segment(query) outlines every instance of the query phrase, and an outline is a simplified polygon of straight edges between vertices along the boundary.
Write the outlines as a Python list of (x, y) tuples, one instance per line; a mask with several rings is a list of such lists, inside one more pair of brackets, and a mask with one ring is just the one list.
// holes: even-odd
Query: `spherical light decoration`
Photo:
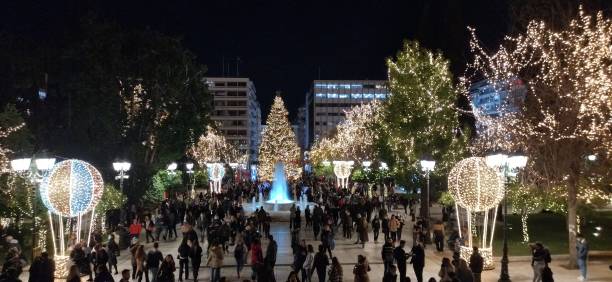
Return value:
[(462, 160), (457, 163), (450, 172), (448, 178), (448, 189), (456, 203), (460, 206), (472, 212), (481, 212), (486, 211), (498, 205), (503, 198), (504, 194), (504, 188), (502, 179), (493, 168), (487, 166), (484, 158), (478, 157), (471, 157)]
[(207, 165), (209, 177), (211, 181), (215, 182), (219, 182), (223, 179), (225, 172), (225, 168), (222, 163), (208, 163)]
[(40, 190), (42, 200), (45, 206), (53, 213), (65, 217), (74, 217), (87, 212), (94, 208), (99, 201), (102, 195), (104, 186), (102, 177), (98, 170), (90, 164), (86, 162), (78, 160), (67, 160), (56, 164), (49, 173), (43, 180)]
[(352, 167), (352, 162), (348, 161), (334, 161), (334, 172), (337, 177), (341, 179), (344, 179), (349, 177), (351, 173)]

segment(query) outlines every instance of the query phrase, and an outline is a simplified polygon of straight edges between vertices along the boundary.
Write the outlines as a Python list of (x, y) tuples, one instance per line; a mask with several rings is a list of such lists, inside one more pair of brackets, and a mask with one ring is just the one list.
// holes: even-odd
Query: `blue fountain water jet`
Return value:
[(290, 199), (289, 195), (289, 191), (287, 187), (287, 182), (283, 163), (277, 163), (275, 166), (275, 171), (274, 180), (272, 185), (272, 189), (270, 193), (270, 199), (266, 202), (269, 203), (278, 204), (282, 204), (293, 203), (294, 201)]

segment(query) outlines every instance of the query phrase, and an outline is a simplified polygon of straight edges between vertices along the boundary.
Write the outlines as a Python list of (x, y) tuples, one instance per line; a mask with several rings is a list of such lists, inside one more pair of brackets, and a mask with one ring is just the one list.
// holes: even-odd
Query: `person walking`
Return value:
[(377, 242), (378, 242), (378, 238), (381, 225), (380, 221), (377, 216), (375, 216), (371, 223), (372, 224), (372, 228), (374, 237), (374, 241)]
[(399, 228), (400, 223), (396, 216), (394, 215), (392, 215), (390, 220), (389, 221), (389, 233), (390, 231), (392, 241), (395, 243), (397, 239), (397, 232)]
[(468, 266), (467, 262), (463, 259), (459, 259), (458, 263), (455, 269), (456, 277), (458, 279), (462, 282), (474, 282), (474, 277), (472, 272)]
[(153, 249), (151, 250), (147, 253), (146, 264), (147, 270), (149, 274), (151, 279), (149, 280), (152, 282), (157, 282), (157, 276), (159, 269), (160, 265), (163, 261), (163, 257), (162, 253), (158, 250), (159, 245), (157, 241), (153, 245)]
[(337, 257), (333, 257), (331, 266), (330, 271), (330, 276), (329, 281), (332, 282), (342, 282), (343, 280), (343, 273), (342, 266), (341, 266)]
[(211, 268), (211, 282), (219, 282), (221, 278), (221, 268), (223, 265), (223, 261), (224, 257), (223, 253), (224, 251), (222, 243), (217, 243), (212, 246), (209, 250), (207, 265)]
[(406, 280), (407, 255), (404, 249), (405, 245), (405, 241), (401, 239), (399, 246), (398, 246), (394, 249), (393, 254), (399, 273), (400, 282), (405, 282)]
[(246, 263), (246, 260), (247, 250), (242, 240), (239, 240), (236, 245), (234, 251), (234, 257), (236, 261), (236, 269), (238, 278), (240, 278), (240, 273)]
[(250, 249), (251, 255), (251, 264), (252, 272), (251, 279), (255, 281), (258, 277), (257, 278), (258, 269), (260, 269), (264, 263), (262, 262), (264, 262), (260, 240), (255, 238), (251, 245)]
[(371, 269), (366, 259), (363, 255), (358, 255), (358, 259), (357, 263), (354, 267), (353, 269), (354, 279), (355, 282), (369, 282), (369, 277), (368, 273)]
[(106, 264), (99, 264), (96, 269), (96, 275), (94, 281), (95, 282), (114, 282), (112, 275), (108, 269)]
[(454, 276), (455, 270), (449, 258), (443, 257), (441, 265), (439, 273), (438, 271), (438, 275), (440, 278), (440, 282), (452, 282), (452, 276)]
[(115, 239), (114, 235), (110, 235), (109, 238), (108, 242), (106, 247), (108, 256), (108, 262), (109, 266), (108, 268), (112, 273), (112, 268), (114, 267), (116, 276), (118, 274), (117, 263), (117, 257), (120, 253), (120, 250), (118, 245), (115, 241)]
[(539, 241), (534, 244), (530, 245), (532, 253), (532, 260), (531, 265), (534, 273), (533, 282), (542, 282), (542, 273), (546, 265), (546, 252), (543, 245)]
[(438, 221), (433, 225), (434, 241), (435, 245), (438, 252), (443, 252), (444, 250), (444, 225), (442, 221)]
[(410, 265), (411, 264), (413, 265), (413, 269), (418, 282), (423, 282), (423, 269), (425, 265), (425, 255), (424, 250), (421, 243), (420, 242), (415, 245), (412, 248), (409, 254), (411, 257)]
[(268, 236), (269, 241), (268, 245), (266, 249), (266, 254), (264, 259), (264, 263), (268, 265), (273, 269), (274, 269), (276, 263), (277, 257), (278, 246), (272, 235)]
[(141, 233), (142, 229), (142, 225), (139, 223), (137, 218), (134, 218), (131, 225), (129, 227), (130, 238), (132, 239), (135, 238), (139, 240), (139, 237)]
[(49, 257), (47, 252), (42, 252), (41, 255), (35, 258), (30, 267), (30, 274), (28, 278), (28, 282), (53, 282), (54, 280), (55, 262)]
[(475, 282), (481, 282), (481, 274), (483, 269), (483, 265), (484, 261), (482, 256), (480, 255), (478, 247), (474, 246), (472, 255), (470, 257), (469, 267), (472, 272), (474, 279)]
[(330, 264), (329, 260), (325, 252), (325, 248), (321, 245), (319, 245), (317, 254), (314, 256), (314, 260), (313, 265), (315, 270), (316, 268), (318, 279), (319, 277), (319, 282), (325, 282), (327, 266)]
[(201, 263), (203, 250), (202, 249), (198, 242), (197, 237), (196, 239), (189, 242), (188, 242), (190, 246), (190, 256), (193, 273), (194, 282), (195, 281), (197, 281), (199, 273), (200, 265)]
[(184, 239), (179, 246), (178, 250), (179, 270), (179, 281), (183, 281), (183, 276), (185, 280), (187, 280), (189, 276), (189, 256), (190, 248), (187, 243)]
[[(144, 246), (139, 244), (134, 254), (136, 265), (136, 277), (138, 278), (138, 282), (141, 282), (144, 274), (145, 268), (144, 264), (146, 259), (146, 255), (144, 251)], [(149, 279), (145, 279), (145, 281), (147, 280)]]
[(586, 281), (587, 279), (587, 263), (589, 248), (588, 249), (588, 244), (585, 237), (581, 234), (579, 232), (576, 236), (577, 240), (576, 244), (577, 254), (577, 263), (580, 271), (580, 275), (578, 278), (579, 281)]
[(302, 281), (305, 282), (311, 282), (312, 272), (313, 272), (314, 260), (314, 249), (313, 247), (310, 243), (307, 247), (307, 253), (302, 269)]
[(157, 281), (160, 282), (174, 282), (174, 273), (176, 269), (175, 263), (172, 255), (168, 254), (164, 259), (164, 260), (161, 265), (157, 274)]
[(384, 266), (384, 273), (388, 272), (388, 268), (393, 264), (394, 256), (393, 258), (394, 247), (391, 239), (389, 238), (383, 246), (381, 252), (381, 259), (383, 260)]

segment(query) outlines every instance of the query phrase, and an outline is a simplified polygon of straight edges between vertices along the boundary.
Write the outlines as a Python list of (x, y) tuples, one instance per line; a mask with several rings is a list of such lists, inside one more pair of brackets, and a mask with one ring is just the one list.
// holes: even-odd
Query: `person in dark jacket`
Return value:
[(269, 241), (264, 259), (264, 263), (268, 265), (273, 269), (275, 266), (277, 255), (278, 246), (272, 235), (268, 236)]
[(42, 252), (40, 256), (34, 259), (34, 260), (30, 267), (30, 274), (27, 282), (53, 282), (54, 280), (55, 262), (51, 259), (49, 257), (47, 252)]
[(146, 264), (147, 270), (149, 273), (152, 282), (157, 282), (157, 277), (159, 270), (160, 263), (164, 262), (163, 261), (163, 254), (158, 249), (159, 245), (156, 241), (153, 245), (153, 249), (148, 252), (146, 258)]
[(176, 269), (174, 260), (172, 256), (173, 255), (167, 255), (161, 265), (159, 271), (157, 275), (157, 281), (160, 282), (174, 282), (174, 273)]
[(380, 221), (377, 216), (375, 216), (371, 223), (372, 224), (372, 228), (374, 237), (374, 241), (377, 242), (378, 240), (379, 233), (381, 225)]
[(178, 249), (179, 269), (179, 281), (183, 281), (183, 272), (184, 274), (184, 279), (187, 280), (189, 275), (189, 256), (190, 248), (187, 243), (186, 240), (183, 240)]
[(397, 265), (397, 269), (399, 270), (399, 274), (400, 282), (405, 282), (406, 278), (406, 271), (407, 255), (404, 249), (405, 245), (405, 241), (401, 240), (399, 246), (394, 249), (393, 254), (395, 260)]
[(481, 275), (483, 268), (483, 258), (480, 254), (478, 248), (479, 247), (473, 247), (473, 252), (471, 256), (470, 257), (469, 263), (469, 267), (473, 274), (475, 282), (481, 282)]
[(109, 238), (106, 249), (107, 249), (108, 259), (108, 264), (109, 264), (108, 268), (112, 273), (113, 266), (115, 270), (115, 274), (118, 274), (117, 263), (117, 256), (120, 254), (120, 250), (118, 245), (115, 241), (115, 239), (114, 235), (110, 235)]
[(114, 282), (114, 280), (106, 265), (107, 264), (99, 264), (97, 268), (96, 269), (96, 276), (94, 280), (94, 282)]
[(312, 269), (316, 269), (318, 278), (320, 282), (325, 282), (327, 266), (330, 264), (329, 259), (326, 254), (325, 249), (322, 245), (319, 245), (317, 254), (315, 254), (314, 261), (314, 268)]
[(190, 241), (191, 248), (190, 249), (190, 255), (193, 273), (194, 282), (195, 281), (197, 281), (200, 266), (202, 257), (202, 249), (199, 244), (197, 238), (196, 240)]
[(394, 247), (392, 242), (390, 238), (385, 240), (386, 241), (382, 248), (381, 253), (381, 259), (383, 260), (384, 266), (384, 271), (385, 273), (389, 271), (389, 266), (393, 265), (393, 261), (394, 259), (393, 255)]
[(409, 262), (413, 265), (413, 269), (418, 282), (422, 282), (423, 280), (423, 269), (425, 265), (425, 255), (424, 250), (422, 246), (422, 243), (419, 242), (412, 248), (409, 254), (411, 257), (411, 261)]

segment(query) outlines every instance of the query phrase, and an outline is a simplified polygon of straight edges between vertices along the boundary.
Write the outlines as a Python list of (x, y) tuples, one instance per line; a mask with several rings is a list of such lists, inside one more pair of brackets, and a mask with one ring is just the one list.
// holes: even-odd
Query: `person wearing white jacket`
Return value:
[(307, 253), (306, 258), (303, 265), (302, 276), (302, 281), (305, 282), (311, 282), (312, 272), (313, 274), (314, 258), (314, 251), (313, 246), (309, 244), (307, 247)]

